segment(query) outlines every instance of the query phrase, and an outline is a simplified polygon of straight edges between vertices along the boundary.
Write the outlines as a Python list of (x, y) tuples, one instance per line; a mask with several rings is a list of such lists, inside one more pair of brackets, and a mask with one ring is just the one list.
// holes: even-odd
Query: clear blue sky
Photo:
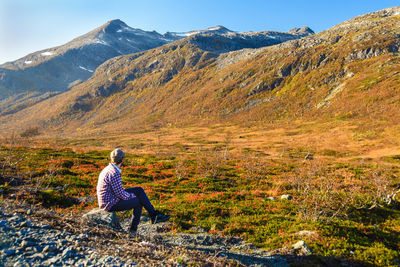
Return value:
[(168, 31), (186, 31), (205, 28), (217, 25), (222, 25), (234, 31), (256, 31), (269, 30), (286, 31), (292, 28), (307, 25), (316, 32), (325, 30), (339, 23), (356, 16), (386, 8), (400, 5), (400, 1), (382, 0), (336, 0), (332, 1), (318, 0), (288, 0), (284, 1), (274, 0), (200, 0), (196, 1), (184, 0), (0, 0), (0, 63), (17, 59), (29, 53), (62, 44), (99, 26), (110, 20), (119, 18), (132, 27), (147, 30), (155, 30), (161, 33)]

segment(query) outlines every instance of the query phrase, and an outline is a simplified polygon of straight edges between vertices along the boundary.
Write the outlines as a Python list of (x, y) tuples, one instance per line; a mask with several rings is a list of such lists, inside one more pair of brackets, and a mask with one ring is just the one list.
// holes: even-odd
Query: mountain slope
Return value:
[[(99, 65), (108, 59), (117, 56), (143, 51), (169, 43), (189, 36), (198, 38), (199, 45), (203, 45), (206, 49), (211, 45), (218, 53), (245, 48), (266, 46), (305, 36), (314, 33), (309, 28), (305, 27), (285, 33), (267, 31), (258, 33), (237, 33), (220, 26), (184, 33), (173, 33), (169, 32), (163, 35), (156, 32), (148, 32), (138, 29), (133, 29), (120, 20), (113, 20), (100, 27), (61, 46), (39, 51), (26, 56), (18, 60), (4, 64), (0, 66), (0, 98), (7, 98), (0, 103), (0, 114), (4, 115), (13, 113), (46, 99), (56, 92), (63, 92), (88, 79)], [(206, 35), (209, 43), (199, 35)], [(219, 46), (212, 46), (219, 42)]]
[(133, 29), (120, 20), (114, 20), (108, 22), (102, 26), (64, 45), (36, 52), (26, 56), (13, 62), (6, 63), (0, 66), (1, 79), (0, 80), (0, 93), (2, 97), (28, 91), (39, 91), (43, 92), (52, 91), (65, 91), (68, 87), (85, 80), (90, 77), (95, 69), (102, 63), (108, 59), (117, 56), (137, 52), (159, 46), (168, 42), (163, 36), (155, 32), (148, 32), (138, 29)]
[(234, 32), (222, 26), (216, 26), (202, 30), (198, 30), (185, 33), (166, 33), (165, 36), (170, 36), (176, 39), (180, 37), (192, 37), (192, 43), (195, 44), (203, 50), (221, 53), (238, 50), (245, 48), (258, 48), (277, 44), (291, 40), (298, 39), (315, 33), (309, 28), (305, 26), (301, 28), (294, 28), (286, 33), (273, 31), (251, 32)]
[(297, 32), (286, 33), (272, 32), (248, 33), (236, 33), (221, 26), (185, 33), (167, 33), (162, 35), (154, 31), (150, 32), (132, 28), (119, 20), (113, 20), (94, 30), (84, 35), (79, 37), (64, 45), (36, 52), (15, 61), (0, 65), (0, 97), (17, 94), (22, 92), (31, 91), (45, 92), (50, 91), (63, 91), (89, 78), (97, 67), (106, 60), (116, 56), (134, 53), (157, 47), (176, 40), (195, 35), (204, 35), (227, 36), (232, 39), (231, 43), (242, 43), (238, 45), (226, 47), (225, 50), (235, 50), (247, 47), (257, 47), (279, 43), (287, 40), (294, 39), (314, 33), (309, 29)]
[[(306, 121), (318, 119), (331, 120), (356, 120), (369, 117), (375, 123), (386, 121), (392, 125), (399, 121), (398, 110), (400, 102), (398, 98), (400, 60), (398, 56), (400, 28), (399, 8), (392, 8), (357, 17), (318, 34), (268, 47), (249, 49), (220, 54), (221, 41), (212, 42), (212, 36), (195, 35), (158, 48), (132, 55), (114, 58), (101, 65), (90, 79), (62, 95), (54, 97), (8, 117), (3, 117), (3, 121), (11, 118), (33, 123), (73, 129), (78, 126), (89, 129), (130, 129), (146, 123), (161, 124), (196, 123), (200, 120), (213, 121), (265, 121), (301, 119)], [(49, 105), (55, 107), (52, 112), (44, 112)]]

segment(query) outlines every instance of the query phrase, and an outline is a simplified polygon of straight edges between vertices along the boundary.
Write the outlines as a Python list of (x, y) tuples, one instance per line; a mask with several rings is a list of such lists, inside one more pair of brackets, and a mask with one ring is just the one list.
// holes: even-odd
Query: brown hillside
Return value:
[[(203, 45), (207, 38), (200, 40), (196, 37), (184, 39), (145, 52), (114, 58), (101, 65), (90, 79), (69, 91), (11, 115), (3, 116), (1, 120), (2, 131), (40, 125), (67, 131), (77, 129), (111, 131), (123, 129), (136, 129), (148, 125), (172, 125), (224, 122), (238, 122), (259, 121), (263, 123), (295, 121), (321, 121), (336, 124), (351, 124), (364, 129), (370, 127), (377, 129), (372, 135), (396, 126), (400, 119), (399, 114), (400, 59), (398, 55), (400, 44), (400, 8), (395, 7), (357, 17), (318, 34), (298, 40), (293, 40), (274, 46), (257, 49), (246, 49), (234, 52), (219, 54)], [(214, 47), (225, 44), (213, 43)]]

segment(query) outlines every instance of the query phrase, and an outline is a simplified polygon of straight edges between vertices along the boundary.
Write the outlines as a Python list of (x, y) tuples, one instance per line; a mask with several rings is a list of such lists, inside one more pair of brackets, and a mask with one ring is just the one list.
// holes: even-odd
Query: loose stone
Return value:
[(296, 243), (292, 246), (294, 250), (298, 251), (298, 254), (308, 256), (306, 255), (310, 255), (312, 254), (311, 251), (305, 243), (304, 241), (300, 241)]
[(75, 256), (75, 251), (73, 249), (69, 248), (68, 248), (64, 250), (62, 254), (63, 259), (64, 258), (68, 258), (74, 256)]
[(3, 253), (7, 256), (11, 256), (16, 254), (16, 250), (14, 249), (5, 249), (7, 250), (3, 250)]
[(35, 245), (35, 243), (31, 241), (27, 240), (25, 240), (21, 242), (21, 247), (30, 247)]
[(31, 227), (31, 225), (30, 221), (24, 221), (20, 223), (19, 226), (20, 227)]

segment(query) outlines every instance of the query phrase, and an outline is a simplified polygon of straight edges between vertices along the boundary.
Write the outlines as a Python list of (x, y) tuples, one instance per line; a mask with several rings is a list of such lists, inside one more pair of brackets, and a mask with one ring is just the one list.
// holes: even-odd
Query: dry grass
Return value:
[[(380, 135), (373, 139), (362, 137), (362, 129), (348, 122), (298, 122), (284, 123), (245, 126), (241, 125), (213, 124), (201, 126), (167, 127), (154, 129), (150, 127), (138, 131), (114, 132), (100, 134), (72, 135), (67, 138), (54, 134), (26, 139), (18, 138), (18, 145), (42, 147), (46, 146), (63, 147), (72, 147), (77, 150), (104, 149), (111, 149), (118, 146), (122, 147), (130, 153), (137, 154), (154, 154), (168, 156), (196, 153), (200, 150), (209, 150), (216, 149), (223, 150), (225, 157), (240, 158), (249, 153), (256, 153), (258, 157), (279, 158), (283, 156), (304, 157), (309, 153), (320, 159), (332, 159), (345, 162), (349, 161), (371, 159), (379, 160), (384, 157), (400, 154), (400, 136), (397, 132), (398, 126), (378, 128)], [(2, 138), (3, 143), (17, 142), (14, 136), (14, 142), (7, 138)]]

